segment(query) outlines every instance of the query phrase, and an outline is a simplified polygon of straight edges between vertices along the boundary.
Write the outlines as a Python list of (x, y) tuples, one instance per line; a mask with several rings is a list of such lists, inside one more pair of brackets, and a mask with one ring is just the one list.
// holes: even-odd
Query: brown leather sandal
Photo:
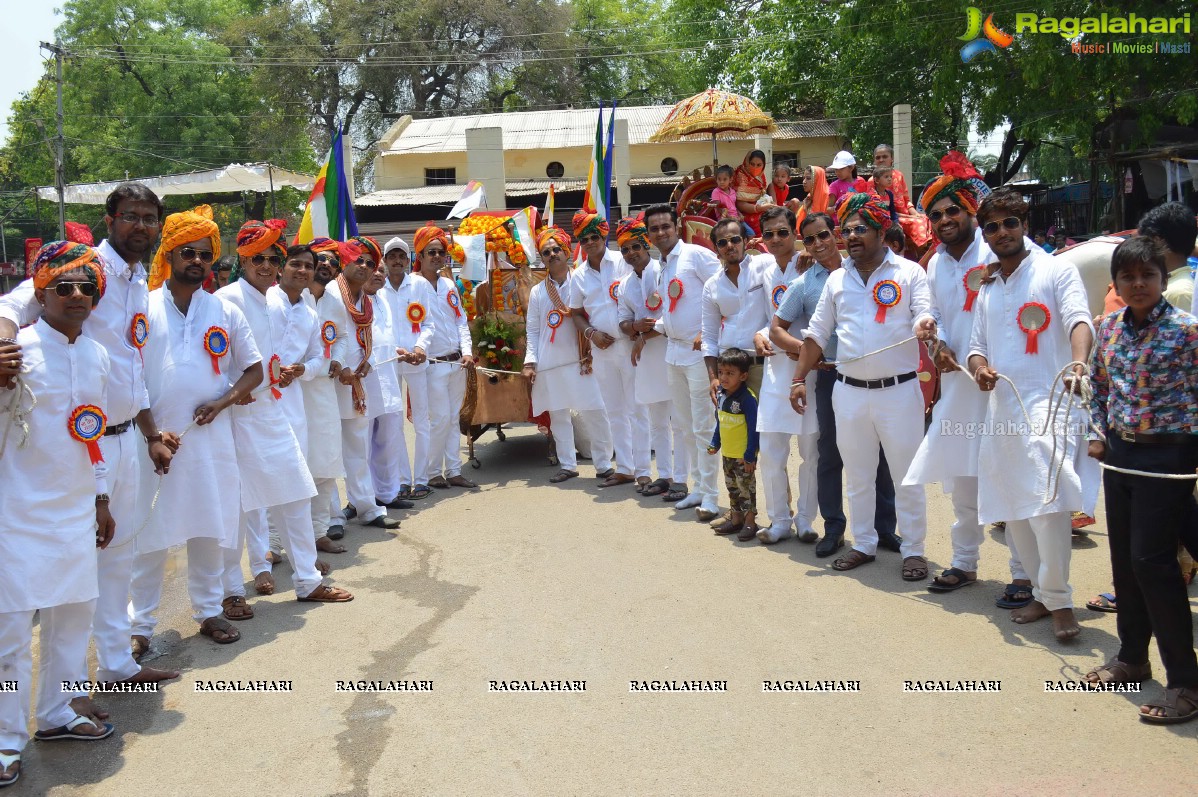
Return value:
[(1123, 662), (1116, 658), (1099, 667), (1087, 672), (1084, 676), (1085, 681), (1092, 684), (1113, 684), (1140, 683), (1151, 677), (1151, 665), (1147, 662), (1141, 665), (1134, 665)]
[(833, 569), (840, 571), (846, 571), (854, 569), (864, 564), (872, 562), (876, 560), (876, 556), (865, 554), (852, 548), (848, 553), (836, 559), (832, 564)]
[(245, 600), (244, 596), (236, 595), (227, 596), (222, 602), (223, 612), (224, 617), (229, 620), (238, 621), (252, 619), (254, 616), (254, 611)]
[(929, 566), (927, 560), (921, 556), (910, 556), (903, 559), (901, 574), (904, 581), (920, 581), (926, 579), (929, 573)]

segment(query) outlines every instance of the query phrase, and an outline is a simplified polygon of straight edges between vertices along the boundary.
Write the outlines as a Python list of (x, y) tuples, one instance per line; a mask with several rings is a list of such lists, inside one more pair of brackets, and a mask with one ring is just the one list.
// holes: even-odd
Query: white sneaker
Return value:
[(696, 493), (690, 493), (685, 497), (674, 504), (675, 509), (688, 509), (698, 507), (702, 502), (702, 497)]
[(775, 544), (791, 536), (791, 526), (789, 522), (784, 526), (771, 526), (760, 529), (756, 535), (758, 540), (763, 544), (770, 545)]

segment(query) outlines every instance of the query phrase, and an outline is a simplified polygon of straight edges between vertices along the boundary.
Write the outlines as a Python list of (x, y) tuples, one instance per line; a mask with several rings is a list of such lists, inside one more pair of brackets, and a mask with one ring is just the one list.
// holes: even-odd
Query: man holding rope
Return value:
[[(1071, 549), (1071, 512), (1078, 509), (1091, 514), (1097, 491), (1097, 467), (1088, 463), (1081, 447), (1085, 423), (1074, 410), (1072, 392), (1078, 390), (1094, 338), (1085, 290), (1075, 264), (1026, 245), (1028, 205), (1016, 191), (1002, 188), (982, 201), (977, 214), (986, 241), (999, 262), (989, 267), (975, 304), (968, 366), (981, 390), (991, 393), (984, 429), (990, 434), (979, 452), (979, 518), (982, 523), (1004, 521), (1032, 583), (1034, 601), (1010, 613), (1015, 623), (1028, 623), (1052, 615), (1056, 637), (1063, 642), (1081, 633), (1073, 612), (1069, 572)], [(1063, 377), (1066, 396), (1053, 396), (1054, 376)], [(996, 388), (1000, 373), (1008, 383)]]

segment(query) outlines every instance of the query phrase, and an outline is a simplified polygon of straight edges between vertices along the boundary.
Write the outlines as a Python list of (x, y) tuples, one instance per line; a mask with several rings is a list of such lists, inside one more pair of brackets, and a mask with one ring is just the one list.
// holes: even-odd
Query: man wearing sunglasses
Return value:
[[(920, 339), (930, 338), (935, 332), (926, 277), (920, 265), (896, 255), (883, 244), (883, 233), (891, 222), (887, 207), (867, 193), (847, 194), (838, 207), (841, 237), (846, 241), (849, 258), (829, 277), (806, 332), (795, 377), (797, 405), (804, 412), (807, 404), (806, 379), (834, 333), (837, 340), (837, 370), (833, 398), (838, 442), (845, 468), (854, 548), (833, 562), (833, 568), (844, 572), (875, 560), (877, 548), (875, 480), (881, 444), (895, 484), (901, 483), (923, 436), (924, 400), (917, 379)], [(926, 502), (923, 485), (896, 487), (896, 508), (901, 535), (902, 577), (909, 581), (923, 580), (929, 573), (924, 551), (926, 531)]]
[(598, 215), (579, 210), (573, 218), (574, 233), (580, 243), (585, 259), (572, 280), (569, 304), (574, 325), (591, 343), (594, 369), (611, 430), (615, 453), (614, 471), (597, 473), (602, 488), (632, 483), (638, 474), (647, 477), (649, 472), (648, 418), (644, 406), (635, 401), (634, 368), (631, 362), (632, 341), (620, 331), (618, 316), (618, 283), (630, 268), (619, 254), (606, 248), (609, 223)]
[(663, 496), (666, 501), (675, 502), (678, 509), (702, 508), (713, 517), (718, 511), (718, 458), (706, 454), (713, 435), (716, 417), (712, 404), (709, 378), (702, 351), (702, 296), (705, 283), (719, 270), (719, 261), (708, 249), (681, 241), (676, 209), (667, 203), (649, 207), (645, 212), (645, 221), (650, 240), (662, 256), (660, 272), (656, 284), (644, 286), (649, 295), (656, 294), (663, 300), (664, 309), (654, 328), (667, 338), (666, 360), (672, 403), (672, 413), (677, 417), (689, 451), (691, 480), (695, 491), (672, 490)]
[[(137, 320), (146, 316), (148, 305), (147, 273), (145, 268), (158, 235), (163, 206), (156, 194), (138, 183), (125, 183), (116, 187), (105, 201), (107, 236), (96, 249), (106, 277), (106, 298), (84, 322), (84, 333), (109, 352), (111, 371), (108, 384), (107, 427), (99, 445), (107, 465), (111, 513), (117, 524), (115, 544), (99, 552), (99, 592), (93, 624), (97, 661), (96, 679), (102, 681), (158, 681), (178, 677), (178, 672), (139, 666), (131, 650), (128, 605), (134, 546), (129, 543), (137, 526), (141, 458), (148, 455), (156, 471), (166, 472), (176, 440), (172, 434), (161, 433), (146, 396), (143, 360), (139, 343), (145, 343)], [(26, 280), (10, 293), (0, 297), (0, 383), (21, 371), (21, 351), (15, 340), (18, 328), (33, 323), (42, 315), (31, 280)], [(81, 694), (71, 703), (82, 713), (100, 720), (109, 715)], [(131, 433), (135, 425), (149, 449)]]
[[(941, 376), (941, 397), (934, 409), (931, 424), (904, 481), (908, 484), (942, 483), (952, 500), (954, 520), (950, 533), (953, 555), (950, 567), (934, 578), (927, 588), (934, 592), (951, 592), (976, 582), (980, 548), (984, 538), (984, 528), (978, 518), (977, 457), (982, 435), (962, 434), (961, 429), (978, 429), (986, 414), (986, 397), (958, 364), (968, 350), (979, 286), (993, 255), (976, 221), (979, 198), (971, 177), (977, 177), (977, 172), (960, 161), (945, 161), (949, 170), (930, 183), (920, 198), (939, 243), (928, 265), (928, 280), (932, 298), (931, 312), (942, 337), (930, 350)], [(1005, 535), (1010, 551), (1011, 582), (999, 599), (1000, 607), (1015, 608), (1031, 601), (1031, 582), (1021, 566), (1011, 535)]]
[[(984, 523), (1004, 521), (1033, 585), (1033, 601), (1010, 613), (1015, 623), (1028, 623), (1052, 615), (1055, 636), (1064, 642), (1081, 632), (1074, 616), (1069, 571), (1071, 552), (1071, 511), (1081, 510), (1092, 516), (1098, 488), (1098, 466), (1085, 455), (1088, 408), (1058, 415), (1051, 429), (1048, 424), (1054, 378), (1071, 362), (1078, 362), (1064, 378), (1066, 390), (1075, 390), (1077, 380), (1088, 374), (1087, 362), (1094, 335), (1085, 289), (1076, 266), (1065, 258), (1049, 255), (1026, 239), (1027, 204), (1015, 190), (1001, 188), (980, 203), (978, 215), (986, 241), (999, 262), (989, 267), (987, 280), (977, 297), (967, 362), (977, 384), (990, 397), (983, 429), (1015, 429), (1020, 433), (990, 433), (978, 454), (979, 520)], [(1009, 384), (997, 386), (997, 373), (1010, 378), (1022, 402)]]

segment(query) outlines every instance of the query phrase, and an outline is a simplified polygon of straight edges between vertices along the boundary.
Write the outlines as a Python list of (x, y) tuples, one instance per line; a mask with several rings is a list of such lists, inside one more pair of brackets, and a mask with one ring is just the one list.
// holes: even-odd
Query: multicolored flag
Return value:
[(330, 150), (318, 174), (315, 185), (310, 195), (294, 243), (307, 243), (317, 237), (325, 237), (340, 241), (359, 234), (348, 185), (343, 154), (343, 136), (338, 132), (333, 137)]
[(459, 218), (464, 218), (471, 212), (481, 207), (486, 208), (486, 199), (484, 186), (480, 181), (471, 180), (467, 185), (460, 198), (448, 214), (446, 219)]
[(592, 150), (583, 204), (583, 210), (590, 213), (596, 213), (610, 222), (609, 204), (612, 173), (612, 160), (614, 152), (614, 133), (615, 107), (614, 102), (611, 110), (605, 144), (603, 117), (603, 102), (600, 103), (594, 144)]
[(553, 226), (554, 222), (555, 194), (555, 186), (551, 183), (548, 193), (545, 207), (543, 215), (544, 223), (548, 226)]

